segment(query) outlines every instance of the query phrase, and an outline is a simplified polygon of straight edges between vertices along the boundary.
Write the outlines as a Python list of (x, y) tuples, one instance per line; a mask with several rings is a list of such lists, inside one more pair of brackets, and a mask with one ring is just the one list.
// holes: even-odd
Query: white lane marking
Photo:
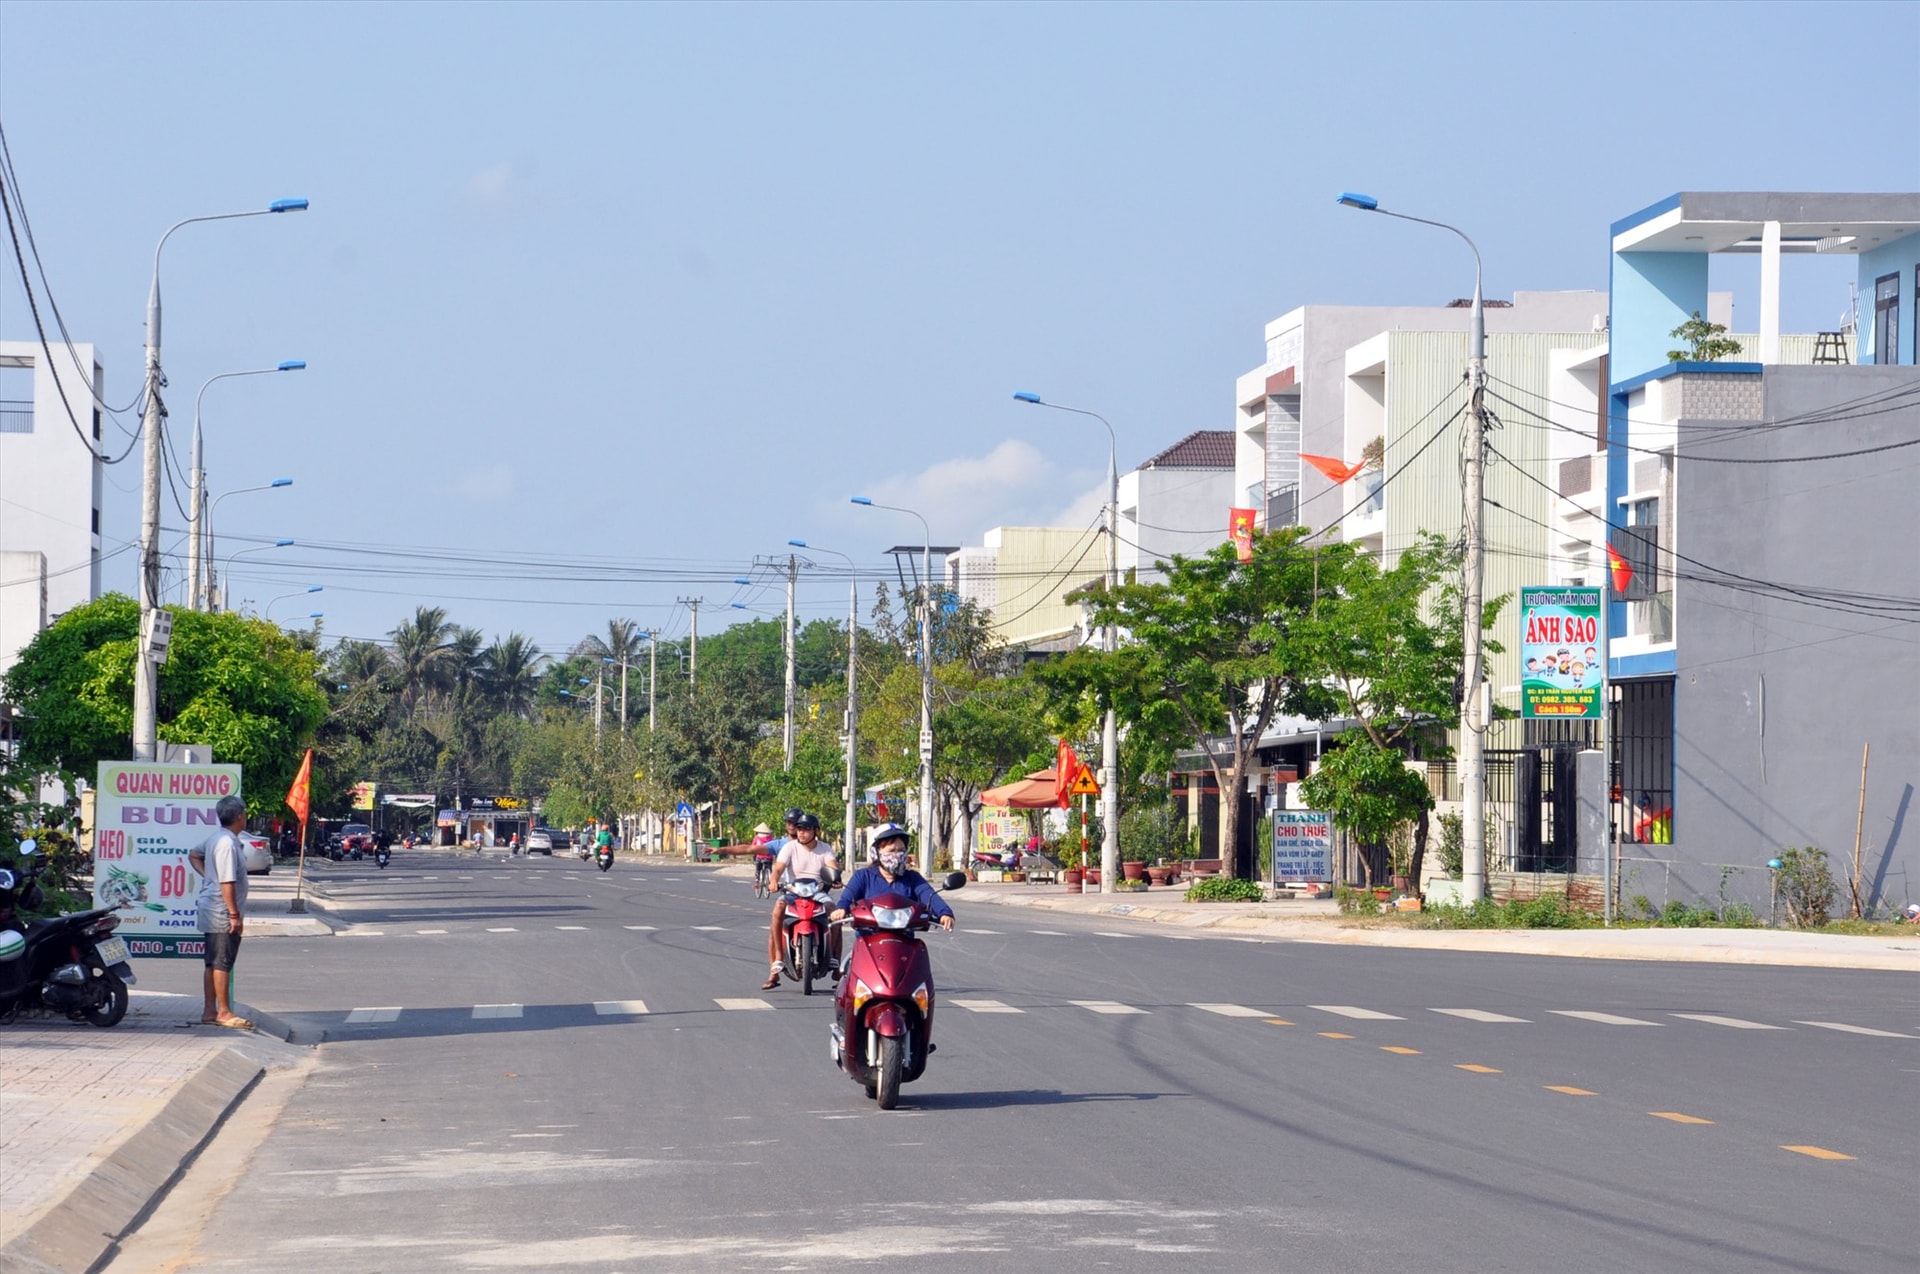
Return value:
[(1446, 1009), (1436, 1008), (1431, 1010), (1437, 1013), (1485, 1023), (1527, 1023), (1529, 1020), (1478, 1009)]
[(1742, 1019), (1706, 1014), (1673, 1013), (1674, 1017), (1743, 1030), (1788, 1030), (1791, 1028), (1770, 1024), (1760, 1023)]
[(1398, 1016), (1350, 1005), (1308, 1005), (1316, 1010), (1356, 1020), (1406, 1020)]
[(511, 880), (513, 876), (503, 874), (501, 875), (494, 875), (489, 878), (493, 880)]
[(588, 926), (578, 925), (557, 925), (556, 929), (562, 931), (585, 931)]
[(517, 1019), (523, 1016), (523, 1006), (519, 1004), (492, 1004), (490, 1005), (478, 1005), (473, 1008), (472, 1019)]
[(1166, 933), (1159, 936), (1175, 940), (1198, 940), (1198, 935)]
[(1150, 1011), (1133, 1006), (1111, 1001), (1076, 1001), (1070, 1003), (1097, 1014), (1112, 1015), (1144, 1015)]
[(647, 925), (625, 925), (624, 928), (631, 931), (651, 931), (655, 930), (655, 926)]
[(1915, 1039), (1920, 1037), (1842, 1023), (1822, 1021), (1797, 1021), (1796, 1024), (1812, 1026), (1837, 1031), (1877, 1037), (1909, 1039)]
[(601, 1001), (593, 1003), (597, 1016), (608, 1016), (647, 1015), (649, 1011), (644, 1001), (635, 1000)]
[(455, 880), (469, 882), (474, 880), (475, 878), (471, 876), (458, 876)]
[(975, 934), (997, 936), (1001, 936), (1001, 931), (989, 929), (973, 927), (968, 927), (967, 932), (971, 934)]
[(716, 997), (714, 1002), (723, 1010), (749, 1011), (754, 1010), (771, 1010), (775, 1007), (769, 1002), (760, 998), (722, 998)]
[(435, 881), (439, 879), (439, 877), (435, 875), (425, 875), (418, 878), (423, 881)]
[(372, 937), (385, 936), (383, 931), (351, 928), (341, 931), (341, 936), (356, 937)]
[(1136, 935), (1102, 931), (1095, 931), (1095, 936), (1119, 939), (1128, 939)]
[(991, 1014), (1023, 1014), (1024, 1010), (993, 999), (951, 999), (947, 1002), (953, 1005), (976, 1013)]
[(1060, 931), (1033, 930), (1028, 933), (1038, 936), (1069, 936)]
[(1659, 1023), (1601, 1012), (1587, 1011), (1550, 1010), (1553, 1014), (1609, 1025), (1632, 1026), (1659, 1026)]
[(524, 1133), (510, 1134), (510, 1139), (527, 1139), (558, 1138), (563, 1137), (564, 1133), (554, 1132), (535, 1132), (533, 1133)]
[(489, 927), (486, 931), (490, 933), (506, 933), (517, 932), (517, 929), (513, 927)]
[(693, 926), (695, 931), (714, 932), (721, 931), (725, 931), (726, 926), (710, 925)]
[(448, 933), (448, 930), (435, 928), (433, 929), (421, 929), (414, 931), (419, 935), (444, 935)]
[(398, 1018), (403, 1009), (397, 1007), (364, 1007), (351, 1010), (344, 1021), (349, 1024), (393, 1022)]
[(1189, 1003), (1190, 1007), (1228, 1017), (1249, 1017), (1266, 1018), (1273, 1015), (1263, 1010), (1230, 1003)]

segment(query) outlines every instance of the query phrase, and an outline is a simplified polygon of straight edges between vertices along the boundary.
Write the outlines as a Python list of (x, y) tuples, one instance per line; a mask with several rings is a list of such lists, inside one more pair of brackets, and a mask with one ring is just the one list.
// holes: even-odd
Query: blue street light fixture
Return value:
[(1343, 192), (1337, 198), (1338, 204), (1368, 211), (1378, 211), (1378, 200), (1368, 195), (1350, 192)]
[(269, 489), (284, 487), (293, 485), (293, 479), (289, 478), (277, 478), (268, 483)]
[(324, 586), (314, 585), (302, 590), (285, 594), (270, 600), (262, 616), (270, 621), (272, 608), (280, 601), (302, 596), (316, 594), (324, 591)]
[(921, 761), (920, 774), (920, 835), (919, 866), (923, 875), (931, 875), (936, 822), (933, 761), (931, 631), (931, 533), (924, 516), (912, 509), (875, 503), (870, 497), (855, 495), (849, 501), (856, 505), (907, 514), (923, 523), (923, 544), (920, 618), (921, 724), (919, 743)]
[[(189, 561), (186, 603), (191, 610), (209, 609), (207, 594), (211, 591), (211, 568), (215, 550), (211, 535), (211, 511), (207, 503), (205, 470), (203, 464), (202, 408), (207, 391), (217, 382), (228, 379), (301, 370), (306, 368), (305, 360), (289, 359), (272, 366), (218, 374), (204, 381), (196, 397), (189, 478)], [(278, 479), (273, 485), (283, 485)]]

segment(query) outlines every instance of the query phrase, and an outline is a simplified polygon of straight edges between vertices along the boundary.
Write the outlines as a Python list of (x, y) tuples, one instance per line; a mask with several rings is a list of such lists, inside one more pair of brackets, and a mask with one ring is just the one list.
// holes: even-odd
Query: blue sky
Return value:
[[(1114, 422), (1125, 468), (1195, 428), (1231, 426), (1233, 377), (1260, 361), (1262, 324), (1303, 302), (1434, 303), (1468, 291), (1470, 262), (1450, 238), (1336, 208), (1342, 188), (1469, 229), (1486, 255), (1488, 292), (1606, 286), (1606, 224), (1678, 189), (1920, 190), (1920, 5), (888, 6), (59, 5), (0, 3), (0, 113), (56, 298), (77, 338), (99, 345), (116, 404), (136, 395), (152, 244), (173, 220), (305, 195), (310, 213), (186, 228), (167, 247), (163, 276), (173, 435), (184, 456), (195, 390), (211, 374), (300, 357), (308, 372), (223, 383), (207, 395), (208, 470), (214, 492), (290, 475), (295, 487), (226, 504), (223, 532), (304, 542), (253, 561), (236, 594), (258, 601), (318, 582), (331, 635), (378, 636), (424, 600), (492, 633), (519, 629), (555, 651), (618, 614), (684, 633), (683, 596), (705, 596), (704, 630), (737, 598), (776, 603), (729, 580), (798, 535), (872, 563), (919, 524), (846, 504), (854, 492), (926, 512), (936, 541), (974, 544), (990, 525), (1092, 517), (1105, 459), (1098, 425), (1012, 403), (1021, 388), (1101, 411)], [(1850, 275), (1790, 264), (1787, 326), (1834, 327)], [(108, 472), (108, 547), (138, 534), (133, 462)], [(10, 262), (0, 326), (10, 340), (34, 335)], [(843, 614), (844, 582), (802, 585), (806, 614)], [(553, 579), (611, 562), (646, 568), (635, 583)], [(446, 559), (517, 553), (542, 565), (506, 569)], [(131, 591), (132, 555), (120, 555), (106, 583)]]

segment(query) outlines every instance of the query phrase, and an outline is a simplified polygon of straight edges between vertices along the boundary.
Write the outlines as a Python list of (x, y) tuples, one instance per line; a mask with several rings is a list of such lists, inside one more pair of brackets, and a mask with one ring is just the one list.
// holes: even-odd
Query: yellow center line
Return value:
[(1286, 1020), (1274, 1018), (1275, 1019), (1266, 1019), (1267, 1024), (1278, 1026), (1291, 1026), (1295, 1024)]
[(1418, 1055), (1421, 1051), (1409, 1047), (1399, 1046), (1382, 1046), (1382, 1051), (1403, 1055)]
[(1594, 1096), (1598, 1094), (1591, 1090), (1569, 1086), (1545, 1085), (1546, 1090), (1573, 1096)]
[(1826, 1160), (1839, 1160), (1852, 1161), (1856, 1157), (1839, 1152), (1812, 1145), (1782, 1145), (1781, 1149), (1819, 1159)]
[(1501, 1074), (1501, 1070), (1478, 1064), (1455, 1064), (1456, 1068), (1479, 1074)]
[(1336, 1032), (1318, 1032), (1321, 1036), (1331, 1039), (1353, 1039), (1353, 1035)]
[(1676, 1112), (1647, 1112), (1652, 1116), (1684, 1124), (1695, 1125), (1707, 1125), (1712, 1123), (1713, 1121)]

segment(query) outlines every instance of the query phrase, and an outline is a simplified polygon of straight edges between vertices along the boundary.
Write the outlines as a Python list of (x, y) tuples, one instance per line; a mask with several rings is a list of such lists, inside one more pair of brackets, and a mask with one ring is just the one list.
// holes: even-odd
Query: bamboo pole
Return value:
[(1860, 893), (1861, 854), (1864, 820), (1864, 808), (1870, 747), (1869, 743), (1863, 743), (1862, 766), (1852, 870), (1849, 883), (1852, 899), (1851, 916), (1856, 919), (1862, 917), (1863, 911)]

